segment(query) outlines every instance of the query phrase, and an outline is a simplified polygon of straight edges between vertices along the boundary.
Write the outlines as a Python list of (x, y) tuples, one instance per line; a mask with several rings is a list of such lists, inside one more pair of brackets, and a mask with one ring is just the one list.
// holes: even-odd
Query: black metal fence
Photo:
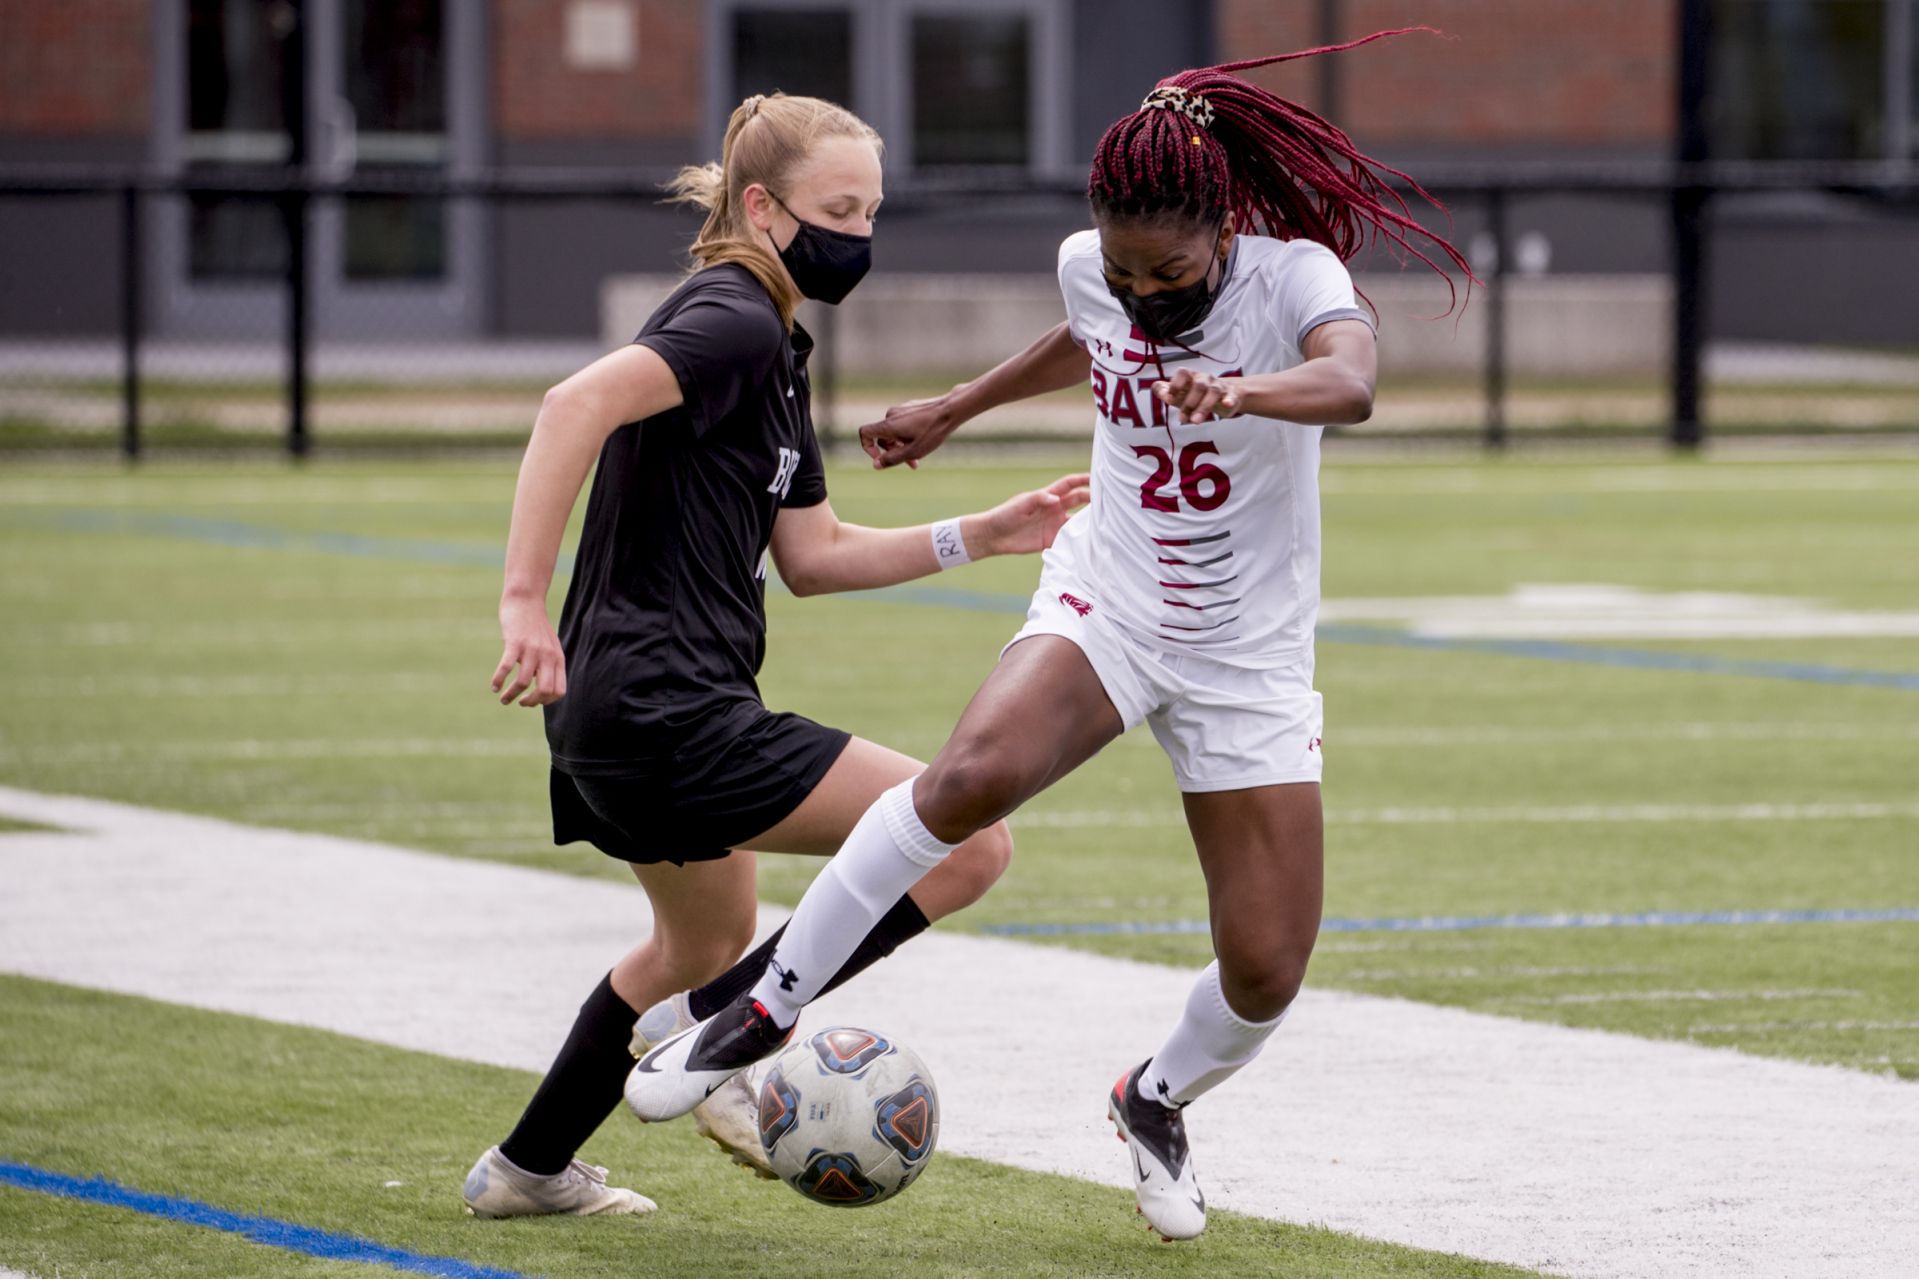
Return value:
[[(255, 442), (269, 417), (260, 388), (271, 384), (281, 419), (272, 434), (297, 458), (314, 444), (314, 219), (316, 210), (354, 200), (411, 199), (495, 209), (582, 200), (613, 208), (656, 208), (663, 172), (500, 172), (463, 180), (378, 175), (331, 183), (290, 171), (213, 178), (75, 169), (0, 170), (0, 214), (35, 204), (73, 209), (95, 229), (69, 262), (15, 263), (49, 293), (46, 325), (18, 324), (0, 338), (0, 443), (61, 446), (58, 414), (36, 416), (35, 403), (57, 402), (96, 429), (109, 402), (117, 416), (117, 446), (129, 459), (146, 449), (155, 408), (144, 393), (156, 344), (150, 326), (151, 209), (169, 202), (182, 209), (197, 198), (246, 198), (272, 210), (283, 246), (273, 283), (278, 316), (255, 336), (276, 346), (280, 357), (237, 378), (231, 370), (200, 369), (203, 378), (248, 382), (247, 407), (228, 416), (254, 429), (209, 433), (195, 442)], [(1485, 340), (1476, 376), (1481, 411), (1477, 435), (1496, 448), (1513, 438), (1510, 283), (1514, 275), (1513, 209), (1524, 202), (1560, 197), (1629, 203), (1664, 223), (1671, 340), (1658, 418), (1673, 446), (1691, 449), (1706, 436), (1704, 357), (1715, 207), (1734, 199), (1816, 192), (1908, 211), (1914, 178), (1910, 166), (1867, 164), (1736, 165), (1692, 163), (1570, 168), (1550, 165), (1422, 171), (1427, 186), (1477, 227), (1480, 284), (1470, 305), (1484, 307)], [(962, 185), (917, 185), (888, 197), (888, 223), (1021, 200), (1056, 207), (1068, 219), (1084, 208), (1077, 188), (974, 180)], [(92, 331), (91, 359), (62, 365), (44, 340), (61, 333), (60, 290), (86, 291), (96, 305), (110, 296), (117, 321), (117, 356), (110, 371), (100, 360), (99, 329)], [(840, 420), (831, 333), (822, 335), (815, 415), (826, 425)], [(38, 382), (88, 391), (81, 410), (74, 395), (6, 396)], [(471, 443), (513, 433), (481, 427), (424, 436)], [(551, 353), (562, 363), (595, 340), (582, 333), (573, 347)], [(359, 405), (370, 416), (414, 412), (402, 403), (389, 408)], [(523, 362), (528, 381), (548, 377), (549, 370), (535, 360)], [(190, 381), (195, 369), (176, 359), (169, 375)], [(442, 417), (472, 416), (474, 406), (448, 406)], [(8, 252), (32, 254), (33, 247), (15, 242)]]

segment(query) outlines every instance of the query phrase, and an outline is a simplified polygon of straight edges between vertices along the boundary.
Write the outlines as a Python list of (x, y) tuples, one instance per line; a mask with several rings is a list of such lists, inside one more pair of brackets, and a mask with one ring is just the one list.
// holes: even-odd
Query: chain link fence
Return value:
[[(0, 453), (47, 449), (142, 454), (190, 449), (417, 450), (518, 446), (548, 385), (628, 338), (684, 265), (679, 253), (696, 223), (659, 205), (661, 173), (501, 173), (458, 183), (394, 177), (327, 184), (292, 175), (227, 181), (71, 171), (0, 171), (0, 236), (14, 248), (0, 267)], [(1374, 252), (1354, 263), (1357, 282), (1381, 317), (1382, 389), (1375, 418), (1343, 435), (1410, 442), (1476, 440), (1488, 443), (1663, 437), (1685, 447), (1715, 435), (1908, 435), (1919, 430), (1919, 334), (1793, 331), (1807, 277), (1764, 264), (1865, 224), (1904, 230), (1914, 213), (1909, 171), (1880, 165), (1666, 165), (1598, 169), (1512, 168), (1421, 173), (1452, 215), (1433, 225), (1467, 252), (1480, 281), (1446, 280)], [(893, 402), (937, 391), (1011, 353), (1061, 317), (1056, 286), (1044, 269), (997, 270), (980, 228), (1011, 216), (1042, 246), (1085, 221), (1076, 189), (975, 184), (894, 192), (880, 230), (881, 269), (838, 311), (809, 305), (802, 317), (816, 335), (815, 418), (840, 443)], [(1002, 441), (1082, 439), (1092, 420), (1083, 395), (1067, 393), (999, 411), (961, 438)], [(954, 271), (930, 274), (885, 269), (886, 244), (912, 242), (925, 263), (951, 244)]]

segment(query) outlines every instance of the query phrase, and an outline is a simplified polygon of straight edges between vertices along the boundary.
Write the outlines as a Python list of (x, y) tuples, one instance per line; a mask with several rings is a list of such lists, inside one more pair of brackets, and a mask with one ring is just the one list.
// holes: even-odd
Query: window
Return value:
[[(191, 0), (188, 15), (185, 158), (196, 174), (205, 178), (257, 166), (286, 164), (294, 155), (286, 99), (298, 84), (286, 65), (286, 40), (295, 27), (295, 13), (289, 3), (259, 3), (246, 0)], [(194, 279), (237, 280), (284, 274), (286, 258), (285, 228), (276, 205), (269, 197), (192, 196), (189, 200), (189, 269)]]
[[(445, 37), (441, 0), (352, 0), (344, 5), (341, 78), (353, 164), (362, 172), (377, 173), (445, 167), (448, 157)], [(344, 209), (344, 270), (349, 281), (438, 279), (446, 272), (446, 206), (441, 199), (399, 196), (347, 199)]]
[(1714, 0), (1711, 129), (1713, 154), (1719, 158), (1750, 160), (1868, 160), (1908, 157), (1912, 150), (1913, 79), (1919, 75), (1919, 51), (1912, 46), (1912, 0)]
[(999, 165), (1026, 166), (1031, 157), (1030, 85), (1031, 21), (1025, 14), (981, 14), (915, 14), (911, 19), (912, 148), (916, 168), (923, 170), (959, 166)]
[(779, 91), (849, 104), (854, 100), (852, 14), (844, 9), (753, 9), (740, 9), (733, 14), (731, 37), (733, 104), (751, 94)]
[(777, 89), (839, 101), (872, 123), (887, 141), (889, 170), (925, 173), (977, 168), (1054, 172), (1073, 168), (1065, 154), (1071, 80), (1066, 31), (1072, 4), (1065, 0), (708, 0), (708, 146), (716, 151), (729, 113), (745, 95)]

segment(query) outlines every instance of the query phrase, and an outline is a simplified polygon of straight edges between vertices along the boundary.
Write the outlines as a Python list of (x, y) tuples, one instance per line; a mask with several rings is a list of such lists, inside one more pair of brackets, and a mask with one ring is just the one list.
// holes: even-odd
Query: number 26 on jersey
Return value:
[[(1182, 498), (1194, 510), (1208, 512), (1215, 510), (1227, 500), (1231, 487), (1230, 477), (1218, 466), (1200, 459), (1220, 451), (1213, 441), (1197, 441), (1180, 448), (1176, 459), (1169, 449), (1142, 445), (1133, 446), (1134, 455), (1152, 462), (1154, 470), (1140, 486), (1142, 508), (1164, 512), (1178, 512)], [(1177, 478), (1177, 495), (1164, 491), (1166, 486)]]

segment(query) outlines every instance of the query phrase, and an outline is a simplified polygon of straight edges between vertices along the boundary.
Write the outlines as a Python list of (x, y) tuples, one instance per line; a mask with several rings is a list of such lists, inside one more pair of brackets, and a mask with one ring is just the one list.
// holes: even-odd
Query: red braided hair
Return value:
[(1410, 176), (1361, 154), (1345, 133), (1313, 111), (1260, 88), (1233, 73), (1316, 55), (1341, 52), (1390, 36), (1432, 29), (1420, 27), (1378, 32), (1349, 43), (1184, 71), (1161, 81), (1144, 106), (1110, 126), (1096, 147), (1087, 192), (1096, 220), (1180, 217), (1211, 224), (1231, 210), (1241, 231), (1260, 231), (1279, 239), (1313, 239), (1350, 262), (1370, 234), (1386, 238), (1444, 276), (1447, 271), (1414, 242), (1414, 237), (1434, 248), (1473, 281), (1469, 263), (1446, 239), (1423, 228), (1385, 178), (1398, 178), (1435, 209), (1445, 208)]

